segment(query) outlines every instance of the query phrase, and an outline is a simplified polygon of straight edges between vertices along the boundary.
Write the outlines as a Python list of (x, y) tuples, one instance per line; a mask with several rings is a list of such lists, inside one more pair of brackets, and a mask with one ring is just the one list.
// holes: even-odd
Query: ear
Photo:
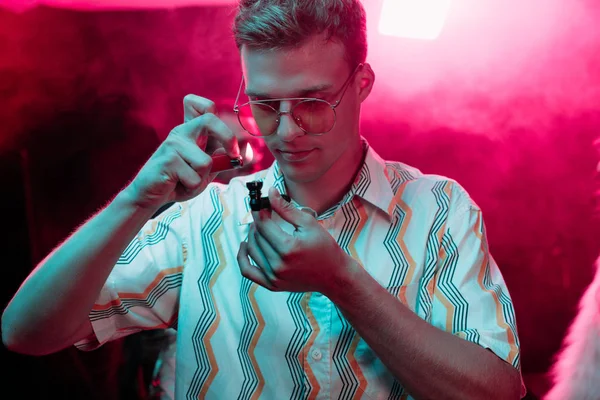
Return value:
[(358, 73), (359, 84), (358, 89), (358, 93), (359, 99), (361, 103), (367, 99), (373, 87), (375, 80), (375, 74), (371, 67), (369, 63), (365, 63)]

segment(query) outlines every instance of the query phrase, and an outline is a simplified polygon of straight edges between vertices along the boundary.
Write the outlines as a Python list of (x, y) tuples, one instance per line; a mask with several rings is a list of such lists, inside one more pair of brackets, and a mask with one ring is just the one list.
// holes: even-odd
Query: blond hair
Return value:
[(345, 46), (345, 58), (351, 68), (366, 61), (367, 51), (366, 26), (366, 15), (363, 7), (359, 0), (240, 0), (233, 27), (233, 32), (237, 47), (241, 49), (243, 45), (255, 50), (281, 50), (297, 48), (312, 36), (324, 34), (327, 41), (338, 41)]

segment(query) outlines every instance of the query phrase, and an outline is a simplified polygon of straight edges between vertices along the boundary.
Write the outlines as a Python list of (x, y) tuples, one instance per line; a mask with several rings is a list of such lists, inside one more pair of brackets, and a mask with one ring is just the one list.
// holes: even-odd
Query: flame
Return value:
[(253, 161), (254, 155), (254, 153), (252, 147), (251, 148), (249, 141), (246, 145), (246, 147), (243, 153), (244, 154), (243, 156), (244, 164), (249, 164)]

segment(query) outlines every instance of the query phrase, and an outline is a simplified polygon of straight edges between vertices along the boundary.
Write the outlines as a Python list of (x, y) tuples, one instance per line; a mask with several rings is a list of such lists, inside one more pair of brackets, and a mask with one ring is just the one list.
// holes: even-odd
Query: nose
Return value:
[[(280, 121), (276, 132), (282, 141), (287, 142), (291, 142), (296, 138), (305, 134), (300, 128), (295, 121), (291, 113), (291, 105), (287, 104), (285, 106), (288, 111), (280, 111)], [(282, 101), (282, 109), (284, 105)]]

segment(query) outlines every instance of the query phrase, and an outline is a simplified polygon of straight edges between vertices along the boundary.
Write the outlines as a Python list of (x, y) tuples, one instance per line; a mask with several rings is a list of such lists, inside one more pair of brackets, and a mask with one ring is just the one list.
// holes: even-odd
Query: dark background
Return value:
[[(576, 311), (577, 301), (593, 275), (593, 261), (600, 253), (595, 174), (598, 157), (592, 145), (600, 130), (600, 58), (599, 7), (592, 2), (555, 0), (529, 3), (490, 1), (490, 10), (471, 19), (455, 17), (438, 42), (427, 44), (370, 35), (372, 64), (378, 76), (375, 90), (365, 104), (362, 117), (363, 134), (384, 158), (402, 161), (426, 171), (458, 179), (484, 211), (492, 253), (500, 266), (514, 301), (522, 348), (522, 362), (525, 379), (533, 394), (542, 395), (548, 383), (543, 379)], [(193, 7), (162, 10), (97, 11), (91, 12), (40, 7), (19, 13), (0, 8), (0, 204), (2, 212), (0, 305), (4, 308), (24, 278), (47, 253), (123, 187), (173, 127), (182, 122), (182, 97), (192, 92), (225, 103), (235, 96), (241, 75), (239, 57), (229, 31), (234, 12), (229, 7)], [(71, 349), (46, 357), (26, 357), (0, 349), (2, 364), (1, 387), (17, 390), (19, 399), (52, 396), (67, 399), (142, 398), (144, 377), (154, 355), (152, 337), (136, 335), (88, 353)], [(508, 7), (509, 13), (496, 13)]]

